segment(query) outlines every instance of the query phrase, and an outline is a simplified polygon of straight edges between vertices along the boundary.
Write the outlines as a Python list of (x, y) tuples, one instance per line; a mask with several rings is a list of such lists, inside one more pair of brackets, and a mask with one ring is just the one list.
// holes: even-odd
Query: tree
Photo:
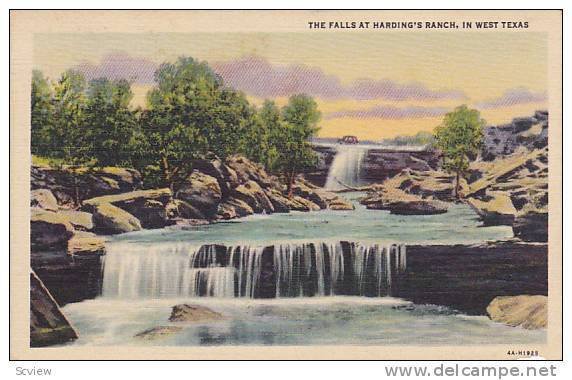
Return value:
[(130, 161), (130, 153), (133, 134), (137, 128), (135, 114), (130, 110), (129, 105), (133, 95), (128, 80), (117, 80), (111, 81), (105, 78), (91, 80), (87, 89), (85, 112), (85, 123), (90, 141), (91, 154), (96, 160), (99, 166), (127, 165)]
[(292, 186), (297, 175), (304, 170), (315, 165), (317, 157), (312, 148), (309, 141), (319, 130), (317, 124), (321, 116), (316, 103), (312, 98), (306, 95), (295, 95), (289, 98), (289, 102), (282, 110), (282, 117), (284, 121), (284, 126), (281, 133), (274, 137), (279, 140), (274, 142), (275, 146), (279, 146), (279, 156), (277, 165), (285, 178), (287, 185), (288, 196), (292, 197)]
[(476, 156), (483, 140), (483, 129), (486, 124), (485, 120), (481, 118), (478, 110), (473, 109), (469, 109), (465, 104), (456, 108), (451, 112), (446, 114), (441, 125), (436, 128), (434, 132), (437, 147), (443, 152), (444, 168), (449, 171), (454, 172), (456, 177), (455, 188), (455, 197), (460, 198), (460, 179), (468, 168), (469, 163), (472, 158)]
[(54, 110), (53, 103), (53, 92), (48, 79), (43, 76), (42, 71), (34, 70), (32, 75), (31, 98), (31, 149), (33, 154), (48, 156), (51, 143), (50, 134), (50, 130), (53, 126), (53, 116)]

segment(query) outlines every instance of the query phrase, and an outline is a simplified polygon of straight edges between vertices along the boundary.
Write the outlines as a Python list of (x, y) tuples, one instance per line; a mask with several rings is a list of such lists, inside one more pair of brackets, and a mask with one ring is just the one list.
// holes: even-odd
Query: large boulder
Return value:
[(309, 184), (299, 181), (293, 185), (292, 190), (293, 194), (310, 201), (315, 204), (321, 209), (324, 209), (328, 207), (328, 204), (324, 195), (321, 191), (308, 185)]
[(257, 182), (250, 180), (234, 189), (234, 197), (242, 200), (248, 204), (252, 208), (255, 213), (260, 213), (264, 212), (269, 213), (274, 213), (274, 208), (273, 204), (264, 191)]
[(486, 200), (482, 200), (474, 198), (470, 198), (466, 199), (466, 203), (481, 217), (485, 225), (491, 226), (494, 225), (512, 225), (517, 211), (515, 208), (509, 195), (502, 192), (490, 192)]
[(206, 217), (200, 210), (188, 203), (179, 199), (175, 199), (167, 204), (166, 209), (165, 207), (167, 216), (170, 220), (187, 219), (199, 220), (206, 219)]
[(91, 231), (94, 227), (93, 222), (93, 217), (91, 213), (86, 212), (82, 211), (70, 210), (60, 210), (56, 213), (66, 220), (73, 226), (75, 230), (87, 231)]
[(242, 200), (234, 198), (231, 198), (220, 204), (219, 204), (216, 216), (216, 219), (221, 219), (225, 220), (232, 219), (254, 214), (254, 210), (247, 203)]
[[(227, 184), (224, 179), (217, 180), (217, 178), (195, 170), (188, 178), (177, 192), (175, 198), (182, 200), (199, 211), (203, 215), (208, 218), (212, 218), (216, 213), (219, 204), (223, 196), (220, 183)], [(218, 166), (205, 166), (213, 170)], [(218, 175), (223, 176), (219, 172)]]
[(110, 203), (98, 203), (91, 206), (93, 210), (93, 214), (94, 230), (101, 234), (116, 234), (128, 232), (138, 231), (142, 229), (140, 221), (133, 215)]
[(548, 316), (547, 307), (548, 297), (540, 295), (521, 295), (519, 296), (502, 296), (494, 298), (488, 306), (486, 310), (491, 320), (515, 327), (519, 326), (526, 329), (537, 329), (546, 328)]
[(200, 173), (215, 178), (219, 185), (220, 190), (225, 197), (229, 195), (231, 190), (241, 184), (240, 183), (237, 174), (233, 169), (224, 164), (220, 159), (208, 160), (197, 160), (193, 161), (193, 167), (197, 173)]
[(58, 305), (49, 292), (38, 277), (32, 272), (30, 275), (30, 347), (41, 347), (67, 343), (78, 338), (78, 335), (74, 329), (61, 311)]
[(30, 206), (32, 207), (36, 207), (51, 211), (57, 211), (59, 208), (56, 198), (50, 190), (46, 189), (37, 189), (31, 191)]
[(172, 198), (172, 193), (167, 187), (163, 189), (141, 190), (120, 194), (97, 197), (84, 201), (84, 208), (90, 211), (97, 209), (103, 204), (108, 204), (114, 206), (123, 210), (138, 220), (138, 224), (143, 228), (162, 228), (166, 226), (170, 223), (167, 217), (166, 207)]
[(288, 213), (292, 209), (293, 209), (292, 205), (292, 201), (279, 191), (275, 189), (266, 189), (265, 191), (266, 195), (272, 204), (273, 208), (274, 208), (274, 212), (279, 213)]
[(31, 230), (30, 235), (32, 251), (49, 250), (63, 250), (67, 249), (67, 242), (72, 237), (74, 229), (69, 220), (58, 213), (37, 208), (33, 208), (31, 212)]
[(169, 321), (174, 322), (198, 322), (220, 320), (224, 319), (223, 315), (208, 308), (203, 306), (190, 304), (181, 304), (173, 306)]
[(68, 242), (67, 251), (69, 255), (76, 257), (84, 257), (90, 255), (101, 255), (105, 254), (105, 239), (92, 233), (83, 231), (75, 231), (72, 237)]

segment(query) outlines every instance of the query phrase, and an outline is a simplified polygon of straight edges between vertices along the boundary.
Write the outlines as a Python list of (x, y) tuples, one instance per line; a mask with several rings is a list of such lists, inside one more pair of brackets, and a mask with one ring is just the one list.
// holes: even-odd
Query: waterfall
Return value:
[(299, 297), (343, 295), (380, 296), (391, 295), (392, 279), (406, 270), (406, 246), (394, 244), (366, 244), (340, 241), (299, 243), (287, 242), (264, 246), (237, 245), (233, 246), (211, 245), (199, 245), (180, 242), (161, 243), (153, 245), (144, 245), (135, 243), (115, 242), (109, 245), (104, 265), (103, 297), (128, 299), (182, 297), (243, 297), (250, 298)]
[(369, 148), (367, 146), (359, 145), (338, 145), (336, 148), (337, 150), (328, 173), (325, 188), (331, 190), (339, 190), (344, 189), (344, 186), (340, 184), (340, 182), (351, 187), (357, 187), (363, 184), (360, 180), (360, 175), (362, 163)]

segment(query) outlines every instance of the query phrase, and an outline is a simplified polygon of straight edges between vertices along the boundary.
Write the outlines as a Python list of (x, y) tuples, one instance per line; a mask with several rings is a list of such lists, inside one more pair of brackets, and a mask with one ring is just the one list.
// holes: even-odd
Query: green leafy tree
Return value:
[(442, 151), (444, 162), (444, 168), (449, 171), (455, 173), (456, 177), (455, 188), (455, 197), (460, 198), (460, 180), (468, 168), (470, 160), (477, 154), (483, 140), (483, 129), (486, 124), (485, 120), (481, 118), (478, 110), (468, 108), (466, 105), (458, 106), (454, 111), (446, 114), (441, 125), (436, 128), (434, 132), (436, 144), (436, 147)]
[(90, 141), (91, 155), (96, 159), (98, 166), (112, 166), (117, 165), (124, 166), (130, 163), (130, 157), (132, 146), (132, 135), (137, 129), (135, 113), (129, 109), (129, 105), (133, 96), (129, 82), (125, 80), (119, 80), (111, 81), (106, 78), (92, 80), (87, 89), (85, 112), (85, 123)]
[(33, 154), (48, 156), (51, 145), (51, 141), (50, 130), (53, 126), (54, 107), (53, 106), (53, 93), (51, 85), (47, 78), (43, 76), (42, 71), (34, 70), (32, 75), (31, 98), (31, 149)]
[(282, 133), (278, 133), (278, 139), (275, 143), (279, 148), (279, 157), (277, 161), (277, 165), (286, 180), (288, 195), (292, 197), (292, 186), (297, 175), (307, 169), (313, 167), (316, 163), (317, 157), (310, 144), (310, 139), (315, 136), (319, 129), (317, 125), (321, 116), (315, 100), (304, 94), (291, 96), (288, 103), (282, 110), (282, 117), (284, 121), (284, 126)]

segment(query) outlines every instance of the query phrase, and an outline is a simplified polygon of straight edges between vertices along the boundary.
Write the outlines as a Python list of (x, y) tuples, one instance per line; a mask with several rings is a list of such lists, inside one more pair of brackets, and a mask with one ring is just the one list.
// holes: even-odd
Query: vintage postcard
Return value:
[(11, 11), (11, 25), (11, 359), (506, 359), (533, 358), (562, 359), (562, 12), (558, 10), (515, 11), (85, 11)]

